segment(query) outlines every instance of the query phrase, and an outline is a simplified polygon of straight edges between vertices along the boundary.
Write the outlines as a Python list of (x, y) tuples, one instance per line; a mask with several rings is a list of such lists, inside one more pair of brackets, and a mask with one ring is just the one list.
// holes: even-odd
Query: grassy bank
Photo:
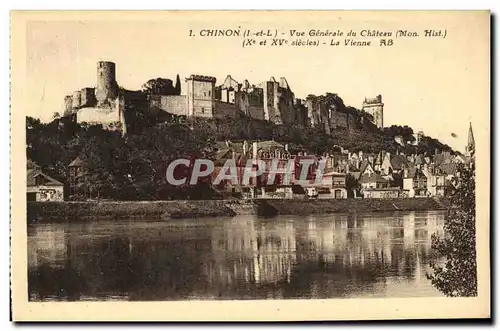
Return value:
[(446, 204), (445, 200), (440, 202), (432, 198), (419, 198), (417, 199), (370, 199), (322, 200), (220, 200), (186, 201), (130, 201), (112, 202), (108, 201), (102, 202), (28, 202), (27, 207), (28, 222), (39, 221), (103, 219), (138, 219), (159, 220), (185, 218), (214, 217), (229, 217), (239, 215), (260, 215), (264, 216), (287, 215), (303, 215), (333, 213), (364, 212), (377, 211), (418, 211), (443, 209)]

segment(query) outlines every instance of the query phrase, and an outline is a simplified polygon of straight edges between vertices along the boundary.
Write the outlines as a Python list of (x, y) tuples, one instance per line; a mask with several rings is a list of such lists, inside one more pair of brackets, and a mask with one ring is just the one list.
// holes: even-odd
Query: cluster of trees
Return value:
[(164, 78), (157, 78), (148, 80), (142, 87), (143, 92), (149, 95), (181, 95), (181, 84), (179, 75), (176, 76), (176, 82), (174, 86), (172, 80)]
[(311, 153), (320, 154), (338, 150), (340, 146), (345, 149), (356, 152), (361, 150), (368, 153), (377, 153), (382, 150), (392, 153), (399, 151), (409, 154), (418, 153), (429, 155), (434, 154), (436, 150), (453, 152), (452, 148), (435, 139), (423, 136), (418, 146), (409, 144), (403, 147), (396, 143), (394, 137), (400, 135), (407, 141), (414, 141), (413, 130), (407, 126), (392, 126), (381, 130), (366, 122), (359, 122), (359, 126), (351, 129), (339, 128), (332, 130), (329, 135), (320, 127), (306, 127), (295, 125), (275, 125), (267, 121), (258, 120), (242, 115), (238, 118), (212, 119), (198, 119), (191, 124), (206, 136), (221, 140), (241, 141), (246, 140), (272, 140), (289, 144), (290, 152), (301, 151), (307, 151)]
[(195, 186), (172, 186), (166, 182), (165, 175), (166, 168), (171, 161), (178, 158), (211, 158), (214, 151), (214, 140), (204, 139), (194, 130), (185, 125), (174, 122), (151, 127), (143, 134), (131, 134), (124, 137), (118, 132), (104, 130), (101, 126), (55, 121), (45, 124), (36, 119), (28, 117), (26, 122), (27, 136), (27, 157), (43, 169), (45, 173), (68, 185), (68, 165), (78, 157), (84, 162), (86, 171), (78, 178), (76, 197), (128, 200), (142, 200), (180, 198), (202, 198), (211, 193), (210, 187), (203, 183)]

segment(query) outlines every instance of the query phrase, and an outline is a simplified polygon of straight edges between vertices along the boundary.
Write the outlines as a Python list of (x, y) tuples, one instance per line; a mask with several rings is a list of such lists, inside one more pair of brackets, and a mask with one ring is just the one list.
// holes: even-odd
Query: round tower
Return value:
[(79, 108), (81, 105), (81, 92), (80, 90), (73, 92), (72, 102), (72, 106), (75, 110), (75, 108)]
[(106, 61), (101, 61), (97, 63), (97, 84), (95, 92), (96, 98), (99, 103), (102, 103), (108, 100), (112, 100), (116, 98), (117, 93), (116, 74), (116, 67), (115, 63)]

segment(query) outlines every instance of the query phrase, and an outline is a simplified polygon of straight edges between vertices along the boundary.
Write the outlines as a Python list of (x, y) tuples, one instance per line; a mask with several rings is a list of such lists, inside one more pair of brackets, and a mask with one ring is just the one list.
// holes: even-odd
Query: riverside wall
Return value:
[(125, 219), (150, 220), (167, 220), (185, 218), (218, 217), (233, 217), (239, 215), (256, 215), (270, 217), (280, 215), (303, 215), (337, 213), (389, 211), (421, 211), (446, 209), (447, 200), (432, 198), (408, 198), (406, 199), (350, 199), (336, 200), (332, 199), (310, 200), (202, 200), (176, 201), (130, 201), (54, 202), (27, 202), (27, 218), (29, 223), (38, 222)]

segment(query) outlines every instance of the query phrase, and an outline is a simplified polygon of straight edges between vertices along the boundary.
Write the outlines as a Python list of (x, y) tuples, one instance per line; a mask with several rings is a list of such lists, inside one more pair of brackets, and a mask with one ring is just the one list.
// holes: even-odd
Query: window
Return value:
[(205, 111), (203, 107), (201, 109), (201, 113), (204, 113)]
[(211, 96), (211, 91), (208, 91), (208, 96)]

